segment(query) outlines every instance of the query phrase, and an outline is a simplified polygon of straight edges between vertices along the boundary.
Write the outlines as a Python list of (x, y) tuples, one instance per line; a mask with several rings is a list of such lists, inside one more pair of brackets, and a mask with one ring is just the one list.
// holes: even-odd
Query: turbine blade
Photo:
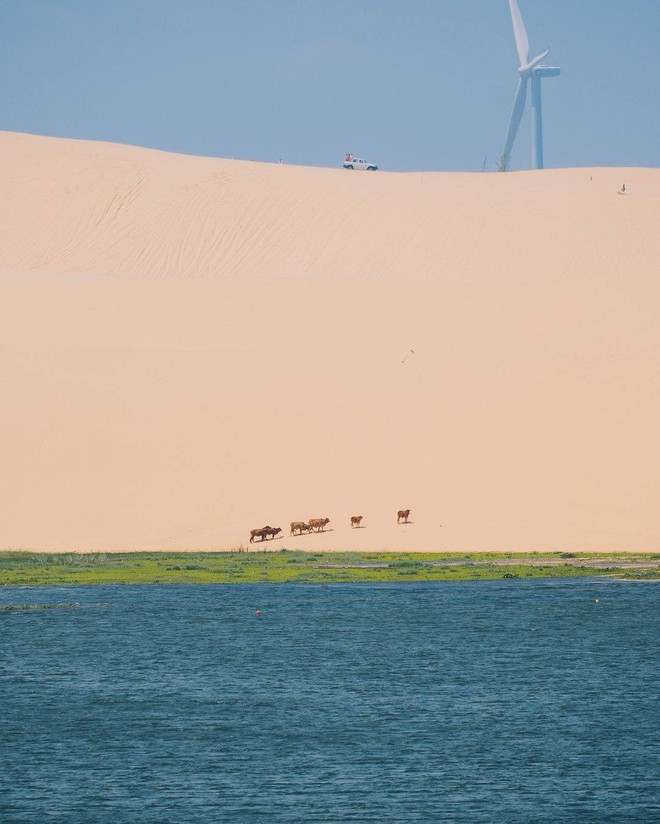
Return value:
[(503, 155), (508, 158), (510, 155), (513, 144), (518, 131), (526, 103), (528, 77), (520, 77), (511, 115), (509, 126), (503, 150)]
[(548, 48), (543, 52), (532, 59), (525, 67), (520, 67), (525, 69), (525, 71), (530, 71), (536, 67), (549, 53), (550, 49)]
[(535, 65), (543, 59), (549, 54), (550, 50), (549, 46), (548, 48), (541, 53), (534, 57), (530, 62), (530, 64), (534, 64)]
[(527, 35), (520, 11), (516, 0), (509, 0), (509, 2), (517, 49), (521, 66), (525, 65), (528, 61), (529, 57), (529, 44)]

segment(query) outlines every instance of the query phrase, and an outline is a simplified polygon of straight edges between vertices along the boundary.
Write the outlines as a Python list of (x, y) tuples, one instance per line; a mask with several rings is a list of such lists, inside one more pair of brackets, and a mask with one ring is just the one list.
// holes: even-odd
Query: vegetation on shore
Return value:
[(18, 551), (0, 552), (0, 585), (32, 586), (49, 585), (111, 584), (236, 583), (310, 583), (446, 581), (525, 578), (544, 578), (603, 575), (635, 579), (660, 579), (660, 554), (604, 553), (468, 553), (304, 552), (283, 549), (279, 551), (241, 552), (141, 552), (119, 553), (66, 553), (58, 554)]

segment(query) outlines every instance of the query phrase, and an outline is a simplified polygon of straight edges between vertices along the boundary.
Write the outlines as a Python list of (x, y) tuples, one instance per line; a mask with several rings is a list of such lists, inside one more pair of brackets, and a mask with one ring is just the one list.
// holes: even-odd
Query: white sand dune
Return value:
[[(579, 169), (509, 174), (376, 174), (180, 156), (133, 147), (0, 133), (0, 548), (66, 550), (231, 548), (247, 542), (250, 527), (283, 526), (286, 537), (268, 548), (494, 550), (659, 550), (660, 448), (660, 170)], [(290, 539), (289, 521), (328, 515), (332, 532)], [(396, 509), (410, 507), (412, 525), (396, 526)], [(349, 529), (352, 514), (363, 514), (365, 529)], [(616, 194), (625, 179), (629, 195)]]

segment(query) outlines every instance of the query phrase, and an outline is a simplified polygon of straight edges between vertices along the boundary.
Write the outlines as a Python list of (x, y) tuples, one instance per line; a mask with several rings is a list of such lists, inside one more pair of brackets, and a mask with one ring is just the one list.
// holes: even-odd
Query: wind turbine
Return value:
[(560, 68), (540, 65), (549, 52), (549, 48), (532, 59), (529, 59), (529, 42), (520, 11), (516, 0), (509, 0), (516, 44), (520, 62), (518, 85), (503, 151), (503, 160), (508, 164), (512, 147), (519, 127), (526, 103), (528, 80), (532, 79), (532, 165), (533, 169), (543, 169), (542, 105), (541, 88), (541, 79), (547, 77), (557, 77), (560, 73)]

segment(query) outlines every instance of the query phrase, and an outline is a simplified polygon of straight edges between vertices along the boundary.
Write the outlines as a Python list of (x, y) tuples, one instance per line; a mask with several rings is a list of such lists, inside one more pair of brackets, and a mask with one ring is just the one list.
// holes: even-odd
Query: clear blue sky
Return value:
[[(480, 170), (485, 158), (492, 169), (502, 148), (517, 80), (517, 58), (507, 0), (158, 0), (2, 0), (0, 11), (0, 129), (123, 142), (188, 153), (330, 166), (339, 164), (349, 149), (394, 170)], [(544, 81), (544, 131), (546, 166), (628, 165), (657, 167), (660, 154), (660, 0), (519, 0), (533, 54), (551, 45), (548, 64), (562, 66), (562, 76)], [(512, 168), (530, 167), (530, 124), (528, 107), (513, 153)]]

